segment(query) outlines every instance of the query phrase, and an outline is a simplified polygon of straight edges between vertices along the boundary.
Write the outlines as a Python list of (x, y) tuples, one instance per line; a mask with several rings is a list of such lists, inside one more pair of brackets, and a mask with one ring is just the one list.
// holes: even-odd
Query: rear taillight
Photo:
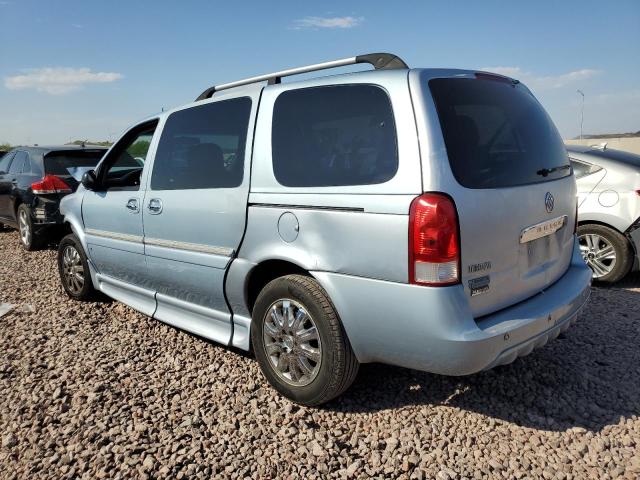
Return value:
[(435, 193), (427, 193), (415, 198), (410, 207), (409, 230), (409, 282), (413, 284), (437, 286), (458, 283), (460, 279), (460, 251), (458, 218), (456, 208), (451, 198), (443, 194)]
[(72, 191), (70, 187), (63, 180), (58, 177), (54, 175), (46, 175), (42, 180), (32, 183), (31, 187), (33, 194), (45, 194), (68, 193)]

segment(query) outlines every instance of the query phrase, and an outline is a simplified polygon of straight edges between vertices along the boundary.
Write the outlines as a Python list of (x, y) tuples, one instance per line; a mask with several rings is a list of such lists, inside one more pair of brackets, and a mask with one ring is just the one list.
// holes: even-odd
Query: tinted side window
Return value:
[(158, 190), (225, 188), (237, 187), (242, 183), (244, 167), (244, 153), (252, 100), (245, 97), (197, 106), (176, 112), (169, 116), (163, 130), (155, 157), (151, 181), (151, 189)]
[(281, 94), (275, 101), (272, 130), (272, 153), (274, 174), (278, 182), (286, 186), (297, 187), (363, 185), (385, 183), (396, 174), (398, 167), (397, 141), (393, 113), (387, 93), (379, 87), (371, 85), (347, 85), (341, 86), (318, 87), (288, 91)]
[(13, 158), (15, 154), (15, 152), (9, 152), (0, 159), (0, 172), (4, 172), (4, 173), (8, 172), (11, 161)]
[(28, 166), (28, 155), (24, 152), (20, 151), (16, 153), (13, 161), (10, 166), (9, 173), (14, 174), (18, 174), (24, 171)]

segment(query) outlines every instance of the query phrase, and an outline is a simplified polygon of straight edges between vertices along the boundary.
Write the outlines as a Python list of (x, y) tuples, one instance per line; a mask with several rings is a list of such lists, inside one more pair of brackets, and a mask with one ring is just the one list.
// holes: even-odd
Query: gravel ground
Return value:
[(278, 396), (264, 380), (255, 361), (244, 354), (214, 344), (154, 321), (117, 302), (78, 303), (68, 300), (59, 286), (53, 249), (27, 254), (20, 249), (16, 232), (0, 232), (0, 300), (17, 305), (16, 310), (0, 319), (0, 478), (348, 478), (640, 478), (640, 276), (635, 275), (618, 288), (593, 288), (592, 300), (581, 320), (556, 341), (511, 365), (469, 377), (451, 378), (380, 365), (364, 365), (355, 384), (344, 396), (321, 409), (301, 408)]

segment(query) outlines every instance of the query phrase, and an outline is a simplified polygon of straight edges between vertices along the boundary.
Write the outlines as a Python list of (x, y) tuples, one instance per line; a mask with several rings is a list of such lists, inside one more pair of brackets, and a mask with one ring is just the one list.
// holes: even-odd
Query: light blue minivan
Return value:
[[(59, 246), (59, 268), (63, 287), (72, 298), (84, 300), (97, 290), (159, 320), (220, 343), (253, 351), (268, 381), (285, 396), (306, 405), (318, 405), (339, 395), (354, 381), (360, 362), (381, 362), (448, 375), (465, 375), (510, 362), (544, 344), (572, 324), (589, 297), (591, 276), (576, 245), (576, 186), (565, 148), (552, 122), (528, 89), (515, 79), (484, 72), (444, 69), (409, 69), (401, 59), (391, 54), (371, 54), (284, 71), (208, 88), (194, 103), (147, 118), (130, 128), (112, 147), (94, 171), (86, 172), (78, 192), (65, 198), (61, 207), (69, 232)], [(291, 81), (289, 76), (360, 63), (373, 64), (374, 70)]]

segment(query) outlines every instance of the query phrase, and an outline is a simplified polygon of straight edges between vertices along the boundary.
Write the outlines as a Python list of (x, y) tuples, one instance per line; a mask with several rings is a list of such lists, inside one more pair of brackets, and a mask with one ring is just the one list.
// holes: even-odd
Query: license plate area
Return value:
[(562, 216), (533, 225), (522, 230), (520, 236), (520, 243), (524, 244), (538, 240), (549, 236), (563, 228), (566, 224), (568, 219), (567, 215)]
[(525, 247), (527, 251), (527, 268), (530, 270), (541, 265), (550, 260), (551, 254), (551, 237), (548, 235), (543, 237), (532, 240), (526, 243)]

